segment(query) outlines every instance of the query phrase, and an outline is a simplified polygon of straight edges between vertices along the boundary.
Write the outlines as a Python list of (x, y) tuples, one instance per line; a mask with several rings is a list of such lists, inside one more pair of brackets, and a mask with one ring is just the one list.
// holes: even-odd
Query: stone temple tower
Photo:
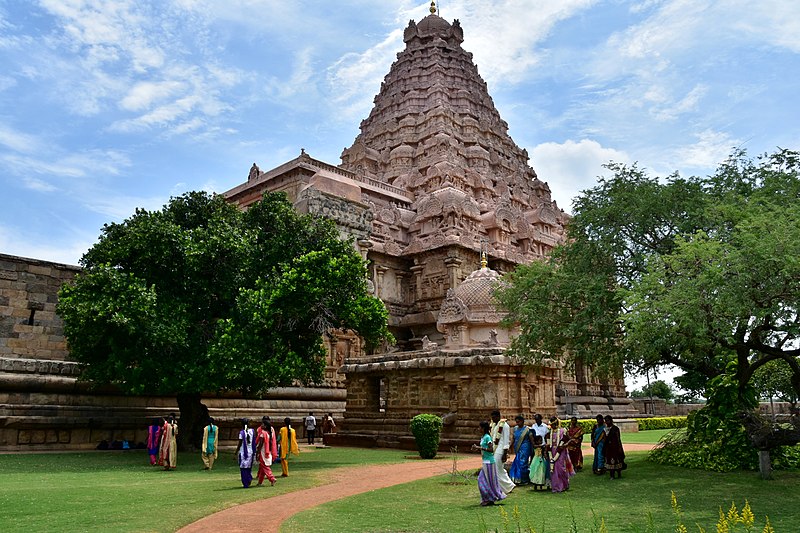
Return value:
[[(437, 15), (432, 4), (431, 13), (418, 22), (410, 21), (404, 32), (405, 49), (397, 55), (353, 144), (342, 151), (340, 166), (319, 161), (303, 151), (297, 158), (265, 173), (253, 164), (246, 182), (224, 193), (229, 200), (245, 206), (259, 199), (264, 191), (284, 191), (301, 211), (323, 215), (335, 221), (344, 236), (351, 236), (368, 263), (375, 294), (386, 304), (397, 345), (376, 354), (364, 354), (357, 338), (342, 331), (327, 339), (329, 356), (327, 376), (330, 387), (347, 387), (347, 411), (352, 427), (365, 434), (380, 426), (396, 433), (406, 430), (408, 417), (418, 412), (473, 412), (477, 416), (493, 404), (518, 412), (589, 412), (592, 408), (575, 408), (571, 405), (609, 405), (608, 398), (625, 399), (623, 382), (599, 383), (587, 368), (566, 376), (556, 364), (533, 375), (503, 355), (510, 333), (496, 328), (497, 313), (480, 307), (490, 303), (471, 294), (490, 294), (489, 284), (517, 265), (544, 258), (564, 237), (564, 227), (569, 218), (552, 200), (549, 188), (530, 166), (528, 153), (513, 141), (469, 52), (462, 48), (464, 34), (458, 19), (451, 23)], [(455, 349), (479, 351), (468, 355), (481, 366), (469, 369), (476, 376), (506, 376), (503, 383), (458, 384), (466, 369), (452, 372), (453, 382), (441, 372), (414, 373), (423, 360), (439, 366), (439, 355), (464, 362), (457, 353), (438, 353)], [(452, 434), (454, 438), (473, 429), (465, 422)], [(483, 397), (481, 405), (468, 406), (468, 397)], [(420, 381), (429, 379), (449, 381), (420, 387)], [(403, 367), (403, 377), (388, 372)]]
[(410, 201), (406, 203), (363, 194), (362, 200), (373, 214), (369, 256), (373, 263), (375, 288), (391, 309), (396, 335), (408, 347), (424, 335), (437, 340), (436, 315), (446, 294), (478, 267), (481, 243), (486, 242), (491, 267), (503, 273), (518, 264), (544, 257), (563, 237), (566, 216), (552, 200), (547, 184), (539, 180), (528, 162), (528, 153), (513, 142), (469, 53), (462, 48), (463, 32), (458, 20), (451, 23), (433, 13), (416, 23), (412, 20), (404, 31), (405, 50), (398, 54), (353, 145), (343, 151), (341, 167), (357, 175), (400, 188)]

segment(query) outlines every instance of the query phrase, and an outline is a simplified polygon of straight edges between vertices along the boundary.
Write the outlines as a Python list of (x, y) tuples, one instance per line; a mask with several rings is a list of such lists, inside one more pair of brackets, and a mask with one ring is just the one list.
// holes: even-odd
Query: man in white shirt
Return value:
[[(538, 413), (534, 415), (534, 423), (530, 426), (535, 435), (542, 437), (542, 442), (545, 450), (549, 450), (548, 442), (550, 434), (550, 428), (548, 424), (543, 423), (542, 415)], [(549, 455), (544, 452), (543, 457), (545, 464), (545, 477), (546, 487), (550, 489), (550, 468)]]
[(308, 445), (314, 445), (315, 433), (317, 423), (315, 417), (313, 416), (313, 412), (309, 412), (309, 415), (305, 419), (305, 424), (307, 433)]
[(493, 440), (495, 464), (498, 480), (502, 490), (507, 494), (511, 492), (515, 487), (515, 485), (504, 468), (504, 465), (508, 457), (508, 452), (510, 445), (510, 434), (511, 430), (505, 419), (501, 419), (499, 410), (496, 410), (491, 413), (490, 435)]

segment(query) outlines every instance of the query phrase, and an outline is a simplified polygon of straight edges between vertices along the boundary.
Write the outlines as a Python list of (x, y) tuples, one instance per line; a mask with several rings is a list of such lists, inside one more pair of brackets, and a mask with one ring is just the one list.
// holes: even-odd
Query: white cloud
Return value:
[(374, 46), (362, 53), (348, 53), (342, 57), (328, 69), (328, 82), (333, 101), (341, 108), (339, 118), (343, 121), (351, 121), (359, 117), (364, 117), (369, 113), (374, 95), (378, 92), (381, 81), (389, 70), (389, 66), (398, 52), (402, 50), (404, 46), (402, 39), (403, 30), (397, 29), (389, 33), (387, 37)]
[(41, 178), (32, 178), (31, 173), (46, 177), (51, 180), (59, 178), (81, 178), (88, 177), (96, 179), (119, 174), (121, 169), (131, 166), (131, 162), (125, 153), (115, 150), (87, 150), (71, 153), (66, 152), (63, 147), (50, 145), (48, 150), (36, 155), (18, 155), (12, 154), (0, 155), (0, 163), (17, 175), (22, 176), (28, 179), (32, 189), (41, 191), (52, 190), (57, 186), (51, 184), (45, 185)]
[(20, 132), (6, 125), (0, 124), (0, 145), (4, 146), (16, 152), (29, 153), (41, 150), (43, 145), (40, 139), (36, 136)]
[(606, 148), (593, 140), (583, 139), (577, 142), (569, 139), (563, 143), (548, 142), (540, 144), (531, 151), (532, 164), (540, 179), (547, 182), (550, 187), (553, 197), (558, 203), (560, 207), (568, 211), (571, 209), (573, 199), (582, 191), (596, 185), (597, 179), (604, 171), (602, 165), (612, 161), (626, 163), (630, 162), (630, 157), (624, 152), (611, 148)]
[(118, 195), (108, 194), (89, 197), (83, 199), (83, 207), (93, 212), (101, 214), (110, 218), (116, 221), (121, 221), (133, 215), (138, 207), (151, 211), (159, 210), (167, 203), (168, 198), (164, 196), (141, 197), (126, 195)]
[(733, 148), (737, 146), (741, 145), (741, 141), (732, 138), (728, 133), (715, 131), (709, 129), (696, 134), (697, 142), (690, 145), (681, 147), (676, 150), (677, 164), (681, 167), (699, 168), (704, 169), (716, 167), (727, 158)]
[(534, 68), (547, 51), (540, 46), (551, 33), (557, 24), (591, 7), (597, 0), (563, 0), (556, 2), (545, 0), (530, 0), (526, 2), (511, 0), (492, 2), (490, 8), (484, 0), (458, 0), (447, 4), (446, 18), (459, 18), (465, 30), (465, 49), (471, 51), (482, 76), (489, 85), (514, 84), (530, 76)]
[(130, 111), (140, 111), (149, 108), (153, 103), (162, 101), (184, 88), (184, 84), (178, 81), (149, 82), (141, 82), (134, 85), (120, 103), (123, 108)]
[(23, 179), (24, 186), (28, 189), (33, 190), (39, 192), (53, 192), (59, 189), (54, 185), (34, 177), (29, 176)]

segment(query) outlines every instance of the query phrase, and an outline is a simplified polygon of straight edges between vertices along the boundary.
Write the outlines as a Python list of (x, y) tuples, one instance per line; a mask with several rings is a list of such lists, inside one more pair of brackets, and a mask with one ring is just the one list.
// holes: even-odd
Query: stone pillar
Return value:
[[(416, 264), (410, 268), (410, 269), (415, 276), (416, 286), (416, 293), (413, 298), (417, 301), (421, 299), (422, 289), (422, 272), (424, 269), (423, 265)], [(415, 263), (417, 261), (415, 258)]]
[(383, 280), (385, 272), (389, 270), (389, 268), (385, 266), (380, 265), (376, 265), (375, 268), (376, 277), (375, 282), (375, 297), (381, 298), (384, 292), (383, 287), (384, 280)]
[(458, 257), (448, 256), (444, 261), (448, 274), (448, 278), (449, 288), (454, 289), (458, 282), (458, 267), (463, 263), (462, 259)]

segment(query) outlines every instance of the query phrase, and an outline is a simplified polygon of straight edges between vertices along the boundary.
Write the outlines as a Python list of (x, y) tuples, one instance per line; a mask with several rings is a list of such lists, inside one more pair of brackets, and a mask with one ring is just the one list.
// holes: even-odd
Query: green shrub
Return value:
[(636, 418), (639, 431), (683, 428), (687, 426), (687, 416), (673, 416), (671, 417)]
[(415, 440), (420, 457), (424, 459), (431, 459), (436, 457), (438, 450), (441, 430), (443, 425), (441, 417), (431, 414), (420, 414), (411, 419), (410, 425), (410, 429), (415, 438)]

